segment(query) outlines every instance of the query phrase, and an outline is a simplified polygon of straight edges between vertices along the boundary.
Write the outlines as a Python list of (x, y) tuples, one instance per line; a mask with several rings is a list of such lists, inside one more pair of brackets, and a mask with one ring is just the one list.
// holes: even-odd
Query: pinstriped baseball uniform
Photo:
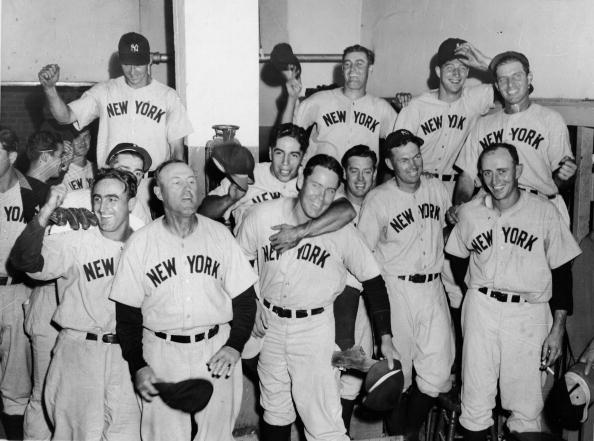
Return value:
[(62, 182), (67, 187), (69, 191), (77, 190), (86, 188), (90, 188), (94, 177), (93, 164), (88, 160), (85, 166), (81, 167), (73, 163), (70, 164), (67, 171), (64, 176)]

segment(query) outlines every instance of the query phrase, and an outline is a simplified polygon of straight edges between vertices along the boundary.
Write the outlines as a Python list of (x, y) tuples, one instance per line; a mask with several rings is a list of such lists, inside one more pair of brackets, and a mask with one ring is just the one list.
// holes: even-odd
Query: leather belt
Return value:
[(440, 275), (440, 273), (436, 273), (434, 274), (421, 274), (405, 275), (397, 276), (398, 279), (412, 282), (413, 283), (423, 283), (430, 282), (433, 280), (437, 279)]
[(0, 286), (4, 286), (11, 285), (19, 283), (16, 281), (11, 277), (0, 277)]
[(536, 190), (523, 187), (519, 187), (520, 190), (544, 197), (550, 200), (555, 199), (557, 195), (558, 194), (548, 195), (544, 194)]
[(176, 343), (185, 343), (200, 342), (206, 338), (210, 339), (218, 333), (219, 329), (219, 325), (215, 325), (215, 326), (206, 332), (194, 335), (172, 335), (161, 332), (154, 332), (154, 335), (162, 339), (169, 340)]
[(319, 314), (324, 311), (324, 307), (315, 308), (310, 310), (304, 309), (293, 310), (279, 307), (273, 305), (267, 300), (263, 300), (264, 306), (271, 310), (275, 314), (282, 318), (303, 318)]
[(455, 181), (458, 179), (458, 174), (445, 174), (431, 173), (432, 176), (439, 179), (444, 182)]
[(515, 294), (511, 294), (493, 290), (489, 288), (485, 287), (480, 287), (482, 288), (478, 288), (478, 291), (498, 301), (508, 303), (506, 302), (517, 303), (522, 303), (526, 301), (519, 295)]
[(119, 344), (119, 339), (117, 335), (118, 334), (112, 333), (100, 335), (99, 335), (91, 333), (86, 333), (86, 340), (96, 341), (100, 340), (105, 343), (114, 344)]

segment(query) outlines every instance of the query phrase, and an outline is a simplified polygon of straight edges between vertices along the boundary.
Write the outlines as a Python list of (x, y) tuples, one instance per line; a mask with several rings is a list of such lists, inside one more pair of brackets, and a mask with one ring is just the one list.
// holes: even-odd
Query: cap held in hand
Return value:
[(154, 383), (155, 388), (158, 390), (161, 398), (166, 404), (172, 408), (180, 410), (187, 413), (195, 413), (205, 408), (211, 398), (213, 391), (213, 385), (209, 380), (198, 378), (175, 382), (164, 382)]

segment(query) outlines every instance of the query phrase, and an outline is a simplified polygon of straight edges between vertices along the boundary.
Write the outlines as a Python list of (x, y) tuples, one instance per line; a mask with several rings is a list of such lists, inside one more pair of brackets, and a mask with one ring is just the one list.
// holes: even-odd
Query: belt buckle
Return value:
[(115, 334), (112, 333), (108, 334), (103, 334), (101, 338), (103, 343), (115, 343), (117, 339), (117, 335)]
[(426, 279), (426, 275), (422, 274), (415, 274), (409, 276), (409, 281), (413, 282), (414, 283), (424, 283)]

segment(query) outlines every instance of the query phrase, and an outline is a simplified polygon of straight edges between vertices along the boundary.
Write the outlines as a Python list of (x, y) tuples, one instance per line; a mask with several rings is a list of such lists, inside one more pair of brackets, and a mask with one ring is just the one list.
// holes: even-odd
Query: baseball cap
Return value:
[(150, 48), (148, 40), (143, 36), (135, 32), (131, 32), (123, 35), (120, 39), (118, 47), (119, 57), (120, 64), (133, 65), (148, 65), (150, 62)]
[(448, 61), (455, 59), (466, 59), (466, 57), (456, 54), (455, 51), (460, 44), (466, 43), (466, 41), (462, 39), (458, 38), (448, 38), (441, 43), (438, 49), (437, 56), (437, 60), (438, 66), (441, 66)]
[(504, 60), (516, 60), (520, 62), (529, 72), (530, 68), (529, 62), (527, 58), (524, 54), (514, 51), (507, 51), (496, 55), (492, 60), (489, 66), (489, 70), (496, 76), (496, 71), (498, 67), (502, 62)]
[(370, 409), (377, 411), (386, 411), (394, 408), (398, 405), (404, 384), (404, 380), (401, 363), (397, 360), (394, 360), (394, 369), (389, 369), (387, 360), (380, 360), (370, 368), (365, 379), (364, 385), (367, 393), (363, 400), (363, 404)]
[(279, 43), (274, 46), (270, 55), (270, 62), (278, 71), (287, 70), (287, 65), (291, 64), (296, 66), (299, 73), (301, 70), (300, 62), (294, 54), (291, 46), (287, 43)]
[(255, 161), (250, 151), (246, 148), (235, 143), (219, 144), (213, 149), (212, 158), (217, 168), (226, 174), (229, 179), (246, 192), (248, 188), (248, 184), (254, 184), (254, 173)]
[(416, 136), (411, 132), (405, 129), (399, 129), (389, 134), (385, 141), (385, 149), (389, 150), (394, 147), (397, 147), (405, 145), (410, 142), (414, 143), (421, 148), (424, 142), (420, 137)]
[(205, 379), (195, 378), (177, 382), (162, 382), (154, 383), (155, 388), (158, 390), (161, 398), (166, 404), (172, 408), (180, 410), (187, 413), (195, 413), (203, 409), (208, 404), (213, 392), (213, 386), (211, 382)]
[(106, 163), (110, 163), (112, 159), (116, 156), (121, 153), (135, 153), (141, 156), (143, 160), (143, 173), (149, 170), (152, 164), (152, 159), (149, 153), (143, 148), (135, 144), (131, 143), (119, 143), (110, 151), (107, 157)]
[(581, 362), (571, 367), (565, 375), (557, 380), (548, 397), (545, 409), (550, 420), (564, 428), (572, 430), (578, 429), (581, 423), (585, 422), (588, 416), (588, 409), (592, 403), (592, 398), (591, 394), (594, 386), (594, 371), (591, 371), (589, 375), (585, 375), (585, 363)]

